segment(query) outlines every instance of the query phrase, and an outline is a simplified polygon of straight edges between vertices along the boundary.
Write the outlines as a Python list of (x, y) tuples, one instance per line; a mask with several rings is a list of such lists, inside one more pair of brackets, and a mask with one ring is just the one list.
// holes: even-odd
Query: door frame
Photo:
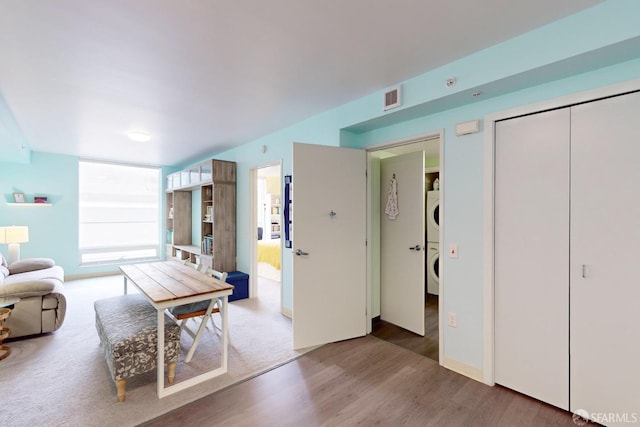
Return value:
[[(249, 171), (249, 195), (250, 193), (249, 222), (250, 236), (252, 236), (252, 242), (250, 246), (249, 298), (257, 297), (257, 229), (258, 225), (257, 204), (257, 195), (258, 191), (257, 186), (258, 170), (273, 166), (280, 166), (280, 180), (283, 185), (283, 163), (281, 159), (252, 167)], [(282, 258), (281, 260), (280, 299), (280, 310), (282, 313), (282, 285), (283, 281), (282, 268)], [(281, 259), (282, 257), (282, 243), (281, 245)]]
[[(374, 225), (373, 209), (379, 209), (379, 205), (373, 196), (372, 191), (379, 191), (379, 186), (375, 184), (374, 180), (379, 180), (379, 175), (374, 176), (372, 172), (372, 152), (396, 147), (424, 142), (439, 138), (439, 162), (440, 210), (439, 245), (440, 252), (442, 252), (444, 237), (444, 210), (446, 206), (444, 202), (445, 193), (444, 166), (444, 128), (436, 131), (427, 132), (366, 147), (367, 155), (367, 241), (373, 243), (367, 245), (367, 309), (368, 315), (367, 334), (372, 333), (372, 325), (373, 315), (371, 306), (372, 302), (373, 284), (377, 280), (379, 284), (379, 275), (374, 275), (374, 265), (373, 258), (375, 253), (379, 253), (379, 241), (375, 244), (374, 233), (379, 234), (379, 223)], [(444, 277), (442, 265), (442, 256), (439, 260), (440, 279), (439, 284), (439, 311), (438, 315), (439, 331), (439, 364), (443, 366), (444, 356), (444, 338), (443, 309), (445, 296), (443, 290)]]
[(494, 327), (495, 323), (494, 284), (495, 277), (494, 272), (494, 247), (495, 215), (494, 208), (495, 196), (494, 192), (495, 184), (495, 125), (497, 121), (540, 112), (552, 109), (562, 108), (575, 104), (588, 102), (633, 91), (640, 90), (640, 78), (624, 82), (592, 89), (517, 107), (485, 115), (484, 120), (484, 187), (483, 268), (484, 272), (483, 285), (483, 372), (482, 379), (484, 383), (492, 386), (495, 385), (494, 372)]

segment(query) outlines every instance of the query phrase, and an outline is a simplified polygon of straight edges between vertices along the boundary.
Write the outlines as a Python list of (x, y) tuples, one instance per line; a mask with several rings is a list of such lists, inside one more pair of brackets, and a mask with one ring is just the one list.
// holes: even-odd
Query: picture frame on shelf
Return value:
[(34, 203), (39, 204), (44, 204), (48, 203), (48, 197), (46, 196), (34, 196)]
[(26, 202), (24, 193), (14, 192), (13, 194), (15, 204), (16, 203), (24, 203)]
[(213, 219), (213, 206), (207, 206), (206, 209), (206, 214), (204, 220), (207, 222), (211, 222)]

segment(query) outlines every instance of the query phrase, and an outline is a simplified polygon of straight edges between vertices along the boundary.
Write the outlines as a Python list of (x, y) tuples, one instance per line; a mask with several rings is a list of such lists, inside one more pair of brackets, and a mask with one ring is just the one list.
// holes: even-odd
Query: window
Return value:
[(160, 256), (160, 202), (161, 184), (159, 168), (141, 167), (86, 161), (79, 162), (79, 244), (81, 264), (90, 264), (116, 262), (129, 260), (156, 259)]

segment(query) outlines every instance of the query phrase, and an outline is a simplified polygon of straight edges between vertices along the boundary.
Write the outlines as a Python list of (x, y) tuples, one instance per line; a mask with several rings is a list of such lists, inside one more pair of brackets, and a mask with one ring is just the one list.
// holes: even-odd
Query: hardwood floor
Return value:
[(361, 338), (325, 345), (285, 365), (261, 375), (213, 394), (145, 424), (146, 426), (187, 425), (210, 426), (349, 426), (353, 425), (406, 426), (573, 426), (571, 414), (499, 386), (490, 387), (441, 367), (434, 361), (369, 335)]
[(439, 341), (438, 318), (438, 311), (439, 299), (437, 295), (427, 294), (425, 306), (425, 336), (423, 337), (407, 330), (387, 322), (380, 320), (375, 321), (373, 325), (372, 335), (379, 338), (429, 358), (435, 361), (439, 361)]

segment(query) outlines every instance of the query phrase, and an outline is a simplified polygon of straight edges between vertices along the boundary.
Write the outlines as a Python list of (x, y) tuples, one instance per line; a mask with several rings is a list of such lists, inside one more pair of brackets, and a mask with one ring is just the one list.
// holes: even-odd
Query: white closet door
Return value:
[(638, 265), (640, 265), (640, 139), (637, 127), (640, 110), (640, 94), (636, 93), (572, 107), (572, 141), (571, 272), (570, 277), (571, 297), (571, 411), (583, 409), (590, 413), (614, 413), (640, 416), (640, 282)]
[(569, 374), (568, 357), (568, 337), (569, 213), (569, 108), (504, 121), (496, 124), (495, 169), (495, 382), (564, 409), (568, 409)]
[(389, 185), (393, 177), (397, 178), (398, 215), (393, 221), (382, 213), (380, 223), (380, 235), (381, 319), (423, 336), (425, 335), (425, 233), (424, 151), (419, 151), (381, 160), (381, 177), (382, 193), (380, 210), (384, 213), (388, 197)]

